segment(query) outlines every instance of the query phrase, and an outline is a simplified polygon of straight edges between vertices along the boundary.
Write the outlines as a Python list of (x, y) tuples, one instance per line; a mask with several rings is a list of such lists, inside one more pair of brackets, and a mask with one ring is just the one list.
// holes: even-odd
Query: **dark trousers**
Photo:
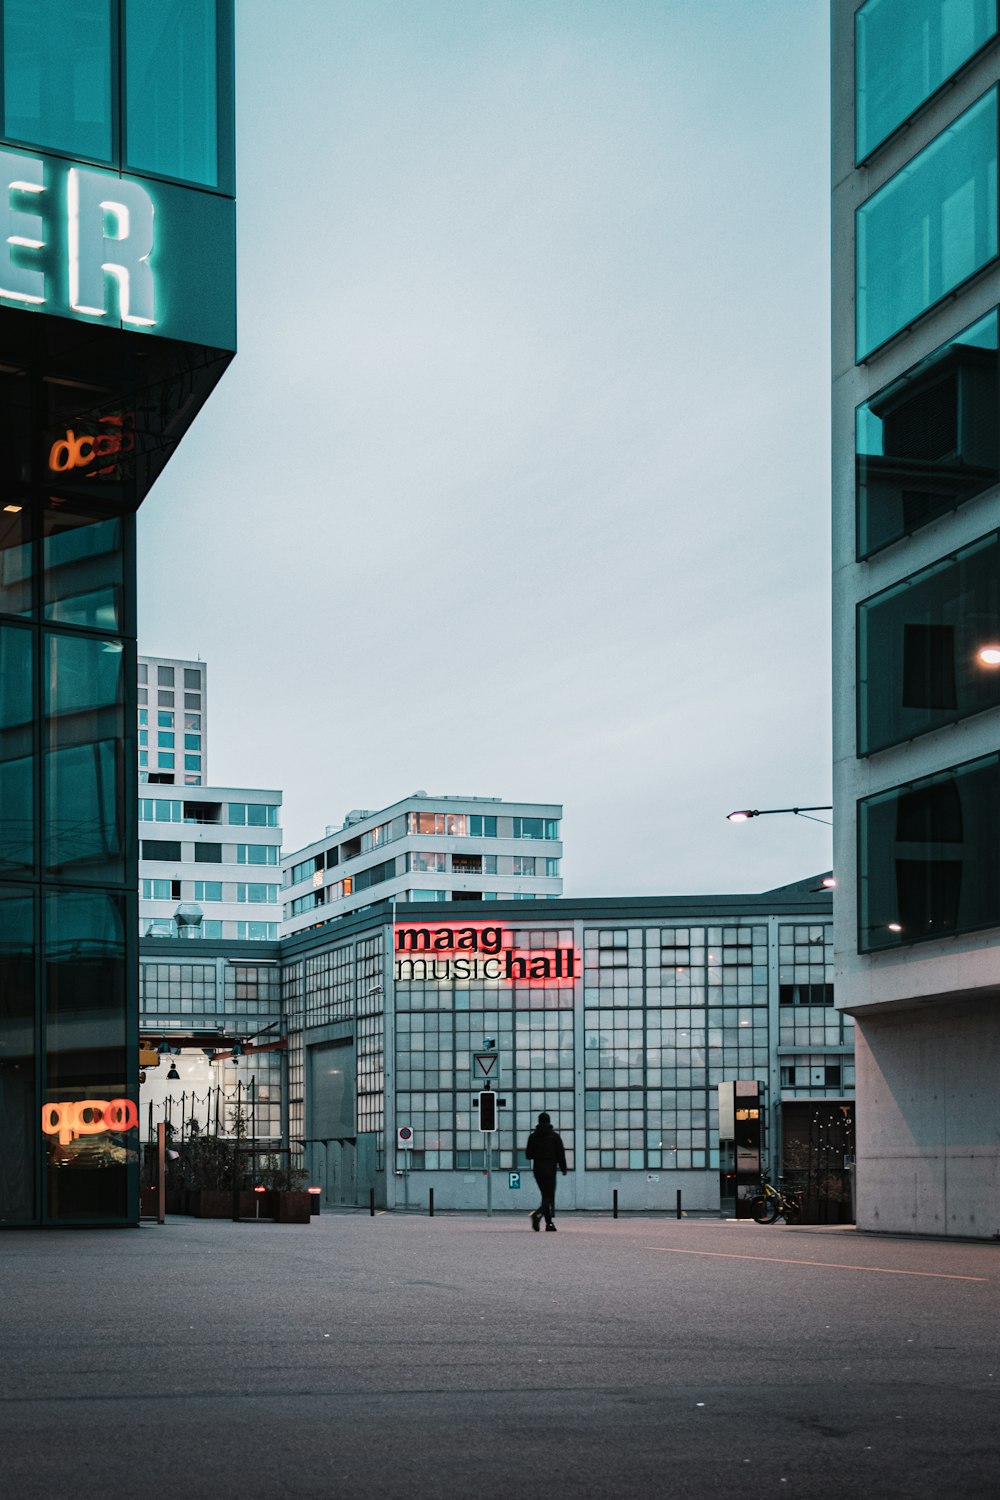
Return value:
[(551, 1223), (554, 1215), (556, 1180), (556, 1167), (534, 1166), (533, 1175), (541, 1193), (541, 1204), (538, 1212), (544, 1216), (546, 1223)]

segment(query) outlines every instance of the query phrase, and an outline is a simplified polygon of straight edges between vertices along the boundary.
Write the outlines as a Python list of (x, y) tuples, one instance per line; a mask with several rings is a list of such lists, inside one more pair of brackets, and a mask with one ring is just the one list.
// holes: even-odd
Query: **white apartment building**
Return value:
[(191, 937), (273, 941), (279, 936), (282, 792), (274, 790), (199, 786), (195, 789), (150, 782), (140, 788), (139, 811), (140, 934), (145, 937)]
[(487, 901), (555, 897), (562, 895), (561, 805), (511, 802), (485, 797), (435, 796), (421, 790), (380, 811), (356, 810), (348, 813), (342, 825), (282, 861), (283, 937), (381, 901), (482, 903)]
[(138, 743), (139, 781), (145, 783), (184, 786), (203, 786), (207, 779), (207, 663), (139, 655), (138, 660)]

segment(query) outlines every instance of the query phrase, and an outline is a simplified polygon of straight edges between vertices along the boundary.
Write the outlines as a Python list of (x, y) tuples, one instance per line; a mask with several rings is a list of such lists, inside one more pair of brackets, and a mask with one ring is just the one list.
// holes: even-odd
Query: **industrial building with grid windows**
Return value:
[[(769, 1114), (763, 1165), (821, 1179), (830, 1218), (850, 1216), (846, 1161), (853, 1148), (853, 1024), (833, 1006), (830, 892), (816, 879), (758, 895), (545, 901), (491, 906), (487, 915), (432, 906), (380, 907), (286, 939), (280, 945), (288, 1060), (289, 1136), (330, 1203), (365, 1203), (371, 1189), (387, 1207), (426, 1199), (430, 1187), (440, 1208), (483, 1208), (484, 1137), (478, 1127), (473, 1055), (489, 1038), (498, 1056), (499, 1129), (492, 1143), (496, 1207), (516, 1210), (526, 1197), (507, 1175), (527, 1169), (522, 1147), (539, 1112), (548, 1111), (565, 1141), (571, 1172), (560, 1188), (561, 1208), (607, 1208), (616, 1189), (630, 1208), (671, 1208), (679, 1189), (691, 1209), (717, 1210), (726, 1191), (718, 1137), (718, 1085), (728, 1079), (759, 1079)], [(397, 1148), (401, 1126), (411, 1143)]]

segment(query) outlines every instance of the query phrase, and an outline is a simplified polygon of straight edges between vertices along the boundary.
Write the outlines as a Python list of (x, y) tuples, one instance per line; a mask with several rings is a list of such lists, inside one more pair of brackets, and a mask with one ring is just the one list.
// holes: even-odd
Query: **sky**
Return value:
[(237, 31), (239, 354), (139, 513), (139, 651), (208, 661), (209, 777), (213, 784), (282, 788), (286, 850), (300, 849), (357, 807), (379, 809), (414, 791), (562, 802), (566, 895), (684, 894), (768, 889), (830, 868), (829, 828), (791, 815), (730, 825), (728, 811), (830, 802), (828, 20), (826, 0), (283, 0), (238, 0)]

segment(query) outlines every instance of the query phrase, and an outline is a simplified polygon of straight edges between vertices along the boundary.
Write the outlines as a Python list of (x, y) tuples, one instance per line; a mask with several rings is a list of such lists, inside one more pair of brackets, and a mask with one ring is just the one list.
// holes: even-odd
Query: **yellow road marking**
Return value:
[(936, 1279), (948, 1279), (975, 1282), (987, 1282), (990, 1278), (949, 1273), (934, 1273), (901, 1269), (813, 1261), (720, 1252), (709, 1252), (660, 1246), (643, 1246), (645, 1250), (711, 1258), (722, 1258), (821, 1268), (888, 1274)]

